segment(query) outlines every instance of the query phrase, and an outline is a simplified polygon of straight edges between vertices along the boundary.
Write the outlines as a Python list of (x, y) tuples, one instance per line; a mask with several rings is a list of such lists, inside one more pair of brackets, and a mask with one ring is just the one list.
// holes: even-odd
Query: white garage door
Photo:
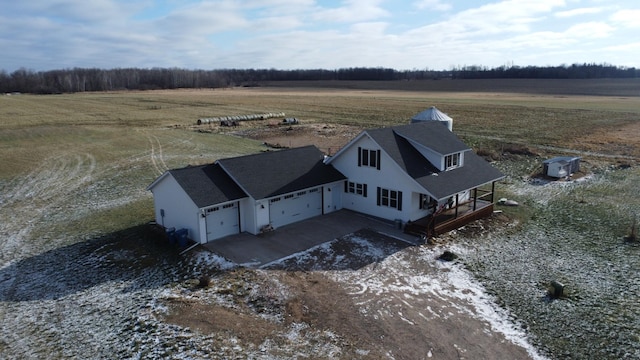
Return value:
[(208, 209), (207, 210), (206, 221), (207, 237), (207, 241), (218, 239), (228, 235), (237, 234), (239, 233), (239, 227), (238, 204), (237, 202), (234, 203), (226, 204), (222, 206), (218, 206)]
[(306, 219), (322, 214), (322, 193), (319, 188), (298, 192), (271, 199), (270, 202), (270, 222), (275, 228), (282, 226)]

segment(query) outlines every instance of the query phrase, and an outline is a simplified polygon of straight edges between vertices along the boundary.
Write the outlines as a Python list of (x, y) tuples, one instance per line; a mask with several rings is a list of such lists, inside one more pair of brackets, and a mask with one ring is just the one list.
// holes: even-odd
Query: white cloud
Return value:
[[(607, 62), (638, 66), (637, 47), (627, 46), (636, 42), (640, 11), (624, 4), (583, 6), (575, 0), (496, 0), (460, 4), (447, 0), (416, 0), (402, 2), (357, 0), (345, 1), (291, 0), (195, 0), (190, 2), (146, 0), (129, 5), (126, 1), (32, 0), (5, 4), (0, 15), (0, 51), (3, 55), (1, 66), (10, 71), (23, 66), (40, 70), (70, 67), (116, 67), (255, 68), (332, 68), (362, 66), (382, 66), (403, 69), (421, 68), (446, 69), (452, 65), (471, 64), (498, 66), (510, 61), (525, 65), (583, 62)], [(632, 50), (615, 52), (615, 48)]]
[(484, 36), (490, 34), (495, 34), (515, 32), (520, 33), (531, 31), (533, 24), (542, 20), (554, 9), (565, 5), (564, 0), (552, 0), (530, 1), (509, 0), (490, 4), (463, 11), (453, 16), (449, 22), (462, 25), (468, 32), (472, 32), (477, 36)]
[(391, 14), (379, 5), (383, 1), (379, 0), (347, 0), (343, 2), (343, 6), (335, 8), (318, 8), (311, 18), (320, 21), (354, 23), (359, 22), (376, 20), (382, 18), (387, 17)]
[(154, 22), (157, 31), (175, 34), (179, 37), (184, 37), (177, 34), (184, 34), (190, 36), (205, 35), (218, 32), (239, 29), (248, 26), (249, 22), (244, 16), (241, 9), (229, 2), (203, 2), (196, 5), (180, 9), (173, 12), (164, 18)]
[(616, 23), (627, 28), (640, 28), (640, 9), (628, 9), (626, 10), (622, 10), (618, 11), (611, 16), (611, 20)]
[[(607, 46), (602, 49), (604, 51), (611, 53), (636, 53), (640, 52), (640, 41), (636, 41), (638, 42), (635, 42), (623, 44), (611, 46)], [(632, 64), (628, 64), (628, 66), (638, 66), (637, 64), (633, 65)], [(620, 64), (623, 65), (625, 64)]]
[(42, 16), (50, 18), (61, 23), (69, 24), (90, 22), (96, 25), (120, 22), (139, 10), (143, 8), (143, 5), (130, 2), (121, 2), (109, 0), (97, 0), (93, 1), (73, 0), (54, 0), (50, 1), (38, 0), (19, 3), (22, 4), (12, 4), (14, 11), (20, 12), (34, 16)]
[(367, 23), (361, 23), (355, 24), (350, 27), (352, 37), (353, 36), (357, 36), (362, 35), (371, 36), (372, 34), (379, 35), (384, 35), (385, 31), (389, 24), (382, 22), (369, 22)]
[(579, 8), (563, 11), (558, 12), (554, 14), (555, 17), (562, 18), (566, 18), (579, 16), (586, 15), (595, 14), (603, 12), (605, 10), (602, 8), (594, 7), (590, 7), (588, 8)]
[(567, 29), (564, 34), (568, 37), (572, 38), (581, 39), (585, 39), (606, 38), (611, 34), (614, 29), (606, 23), (602, 22), (588, 22), (574, 25)]
[(448, 3), (444, 2), (440, 0), (422, 0), (414, 2), (413, 6), (421, 10), (426, 9), (426, 10), (443, 11), (447, 11), (452, 9), (452, 5)]

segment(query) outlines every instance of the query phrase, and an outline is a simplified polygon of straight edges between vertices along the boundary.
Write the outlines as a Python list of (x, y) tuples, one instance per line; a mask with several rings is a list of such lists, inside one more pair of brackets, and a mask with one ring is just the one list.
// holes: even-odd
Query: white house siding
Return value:
[[(381, 150), (380, 171), (376, 167), (358, 166), (358, 147), (374, 150), (380, 150), (379, 146), (367, 136), (363, 136), (343, 152), (340, 157), (333, 159), (331, 164), (346, 176), (350, 182), (367, 184), (367, 198), (361, 195), (343, 192), (342, 207), (348, 209), (378, 217), (392, 220), (399, 219), (404, 221), (415, 220), (427, 214), (427, 212), (419, 211), (419, 203), (414, 194), (425, 191), (401, 169), (385, 152)], [(377, 206), (377, 187), (402, 192), (402, 210), (384, 206)]]
[(336, 183), (326, 184), (323, 188), (323, 214), (326, 214), (342, 209), (343, 188), (344, 186), (342, 181)]
[(247, 222), (247, 226), (244, 230), (255, 235), (259, 233), (261, 228), (269, 224), (269, 204), (268, 200), (264, 199), (256, 201), (251, 199), (252, 204), (246, 208), (254, 212), (249, 216), (251, 217), (247, 216), (247, 219), (252, 218), (253, 222)]
[[(188, 230), (188, 237), (195, 241), (202, 241), (200, 229), (200, 211), (190, 198), (176, 181), (170, 174), (166, 174), (153, 188), (155, 214), (156, 222), (166, 228), (174, 228), (179, 229), (183, 228)], [(160, 214), (164, 210), (164, 217)]]

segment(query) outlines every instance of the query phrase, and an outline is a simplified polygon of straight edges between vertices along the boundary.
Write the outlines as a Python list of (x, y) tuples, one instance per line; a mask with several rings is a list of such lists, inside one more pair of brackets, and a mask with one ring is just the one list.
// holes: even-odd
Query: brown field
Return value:
[(409, 81), (311, 81), (263, 82), (261, 86), (283, 88), (336, 89), (381, 90), (427, 92), (455, 92), (506, 93), (552, 95), (557, 96), (570, 95), (615, 96), (626, 97), (635, 97), (640, 96), (639, 79), (480, 79), (460, 80), (440, 79), (442, 80)]

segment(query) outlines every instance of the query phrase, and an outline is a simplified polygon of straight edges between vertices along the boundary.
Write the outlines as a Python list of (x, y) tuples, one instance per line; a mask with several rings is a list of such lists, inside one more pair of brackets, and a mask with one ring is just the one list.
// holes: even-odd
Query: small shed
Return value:
[(565, 177), (577, 172), (580, 171), (580, 157), (555, 157), (543, 161), (543, 171), (544, 175), (552, 177), (559, 178)]

